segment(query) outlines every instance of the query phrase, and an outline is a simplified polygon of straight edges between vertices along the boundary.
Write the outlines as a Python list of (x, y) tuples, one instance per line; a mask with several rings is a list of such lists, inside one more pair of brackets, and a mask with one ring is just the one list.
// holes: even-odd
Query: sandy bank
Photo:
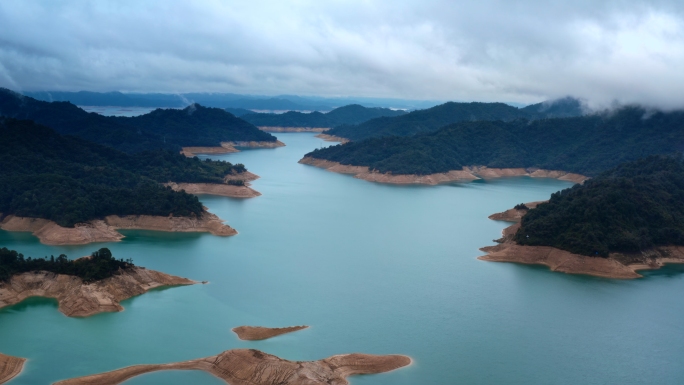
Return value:
[(59, 310), (66, 315), (72, 317), (85, 317), (104, 312), (113, 312), (122, 311), (121, 301), (146, 292), (151, 289), (164, 286), (188, 285), (196, 283), (190, 280), (139, 267), (124, 270), (119, 274), (87, 285), (78, 277), (41, 271), (24, 273), (13, 276), (8, 282), (0, 283), (0, 308), (16, 304), (30, 297), (45, 297), (58, 299), (59, 304)]
[(323, 139), (324, 141), (335, 142), (339, 142), (343, 144), (349, 142), (349, 139), (337, 136), (332, 135), (328, 135), (322, 133), (315, 136), (315, 137)]
[(239, 150), (235, 147), (262, 148), (273, 148), (285, 146), (284, 142), (278, 141), (273, 142), (263, 141), (233, 141), (231, 142), (221, 142), (221, 146), (209, 147), (183, 147), (181, 153), (182, 154), (188, 157), (193, 157), (200, 154), (221, 154), (239, 152)]
[(184, 191), (190, 194), (199, 195), (203, 194), (229, 197), (236, 198), (253, 198), (261, 195), (262, 194), (246, 185), (244, 186), (238, 186), (226, 184), (206, 183), (177, 183), (171, 182), (164, 185), (169, 186), (175, 191)]
[(409, 365), (412, 361), (408, 356), (394, 355), (381, 356), (362, 354), (350, 354), (338, 355), (317, 361), (289, 361), (254, 349), (236, 349), (227, 351), (215, 356), (177, 363), (150, 365), (138, 365), (100, 374), (65, 380), (55, 383), (55, 385), (112, 385), (119, 384), (133, 377), (146, 373), (165, 370), (204, 370), (232, 385), (348, 385), (346, 377), (357, 374), (367, 374), (387, 372)]
[(244, 340), (262, 340), (308, 328), (308, 326), (298, 326), (278, 328), (257, 327), (251, 326), (239, 326), (231, 330), (237, 334), (239, 339)]
[(426, 175), (398, 174), (381, 173), (372, 171), (366, 166), (357, 166), (343, 165), (339, 163), (305, 156), (299, 163), (319, 167), (334, 172), (349, 174), (353, 174), (356, 178), (374, 182), (396, 184), (418, 184), (435, 185), (443, 183), (481, 179), (487, 179), (522, 176), (551, 178), (581, 183), (588, 178), (582, 175), (558, 171), (553, 171), (537, 169), (512, 168), (508, 169), (488, 168), (483, 166), (471, 167), (465, 167), (461, 170), (454, 170), (444, 173), (438, 173)]
[(45, 219), (20, 217), (9, 215), (0, 222), (0, 229), (8, 231), (19, 231), (32, 232), (42, 243), (50, 245), (71, 245), (86, 244), (96, 242), (111, 242), (120, 240), (125, 237), (116, 230), (121, 229), (130, 229), (175, 232), (207, 232), (220, 236), (228, 236), (237, 234), (236, 230), (224, 224), (222, 220), (215, 215), (205, 211), (201, 218), (183, 217), (168, 217), (141, 215), (137, 216), (109, 216), (101, 220), (94, 220), (76, 225), (72, 228), (63, 227), (54, 222)]
[(260, 126), (259, 129), (263, 131), (270, 132), (323, 132), (328, 130), (331, 128), (325, 127), (293, 127), (271, 126)]
[(5, 355), (0, 352), (0, 384), (4, 384), (20, 374), (26, 361), (26, 359)]
[[(572, 274), (582, 274), (608, 278), (623, 279), (630, 279), (642, 277), (637, 271), (647, 269), (657, 269), (668, 263), (684, 263), (684, 247), (678, 246), (666, 246), (635, 254), (610, 253), (608, 258), (590, 257), (547, 246), (523, 246), (514, 242), (513, 237), (521, 225), (517, 223), (502, 230), (503, 237), (499, 240), (500, 244), (481, 248), (488, 255), (477, 257), (481, 260), (497, 262), (508, 262), (528, 264), (535, 264), (547, 266), (550, 270)], [(490, 219), (519, 222), (526, 211), (510, 209), (505, 212), (492, 215)], [(531, 208), (542, 202), (533, 202), (525, 204)]]
[[(528, 210), (520, 210), (512, 208), (503, 212), (490, 215), (488, 218), (493, 220), (513, 222), (520, 222), (522, 217), (526, 214)], [(539, 204), (544, 203), (549, 201), (537, 201), (524, 204), (530, 209), (536, 208)]]

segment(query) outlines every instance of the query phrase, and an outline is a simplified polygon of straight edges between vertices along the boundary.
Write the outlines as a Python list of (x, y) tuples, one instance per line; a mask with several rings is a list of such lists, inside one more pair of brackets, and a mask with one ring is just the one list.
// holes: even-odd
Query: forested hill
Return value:
[(684, 245), (684, 165), (681, 157), (652, 156), (641, 160), (626, 163), (603, 173), (583, 184), (553, 194), (549, 202), (529, 211), (522, 219), (521, 227), (514, 237), (517, 243), (526, 245), (551, 246), (583, 255), (606, 257), (611, 252), (640, 252), (656, 246), (673, 245)]
[(243, 119), (257, 126), (286, 127), (307, 127), (330, 128), (345, 124), (358, 124), (374, 118), (383, 117), (392, 117), (404, 115), (406, 112), (399, 110), (393, 110), (386, 108), (367, 108), (357, 104), (342, 106), (326, 113), (315, 112), (309, 113), (304, 113), (291, 111), (281, 114), (254, 113), (241, 116)]
[(63, 134), (73, 135), (93, 142), (109, 146), (130, 153), (158, 149), (166, 149), (178, 151), (185, 146), (219, 146), (222, 141), (276, 141), (275, 137), (234, 116), (223, 110), (192, 105), (182, 110), (156, 110), (148, 114), (133, 118), (109, 117), (87, 112), (68, 102), (43, 102), (0, 87), (0, 116), (21, 119), (29, 119), (52, 128)]
[(327, 134), (347, 138), (353, 141), (361, 140), (373, 137), (398, 136), (411, 136), (416, 134), (434, 131), (447, 125), (464, 121), (495, 120), (508, 121), (521, 118), (532, 119), (537, 119), (561, 116), (576, 116), (581, 115), (580, 101), (570, 98), (557, 100), (534, 105), (521, 109), (502, 103), (482, 103), (478, 102), (464, 103), (450, 102), (424, 110), (419, 110), (397, 117), (386, 117), (373, 119), (357, 125), (345, 125), (329, 130)]
[(0, 118), (0, 213), (53, 220), (63, 226), (72, 226), (77, 223), (110, 215), (167, 215), (183, 216), (202, 215), (202, 206), (196, 197), (182, 192), (175, 192), (161, 185), (169, 181), (194, 183), (198, 182), (221, 183), (226, 174), (245, 171), (244, 166), (226, 162), (191, 159), (174, 152), (158, 150), (142, 152), (132, 155), (78, 138), (60, 135), (51, 129), (31, 121)]
[(460, 169), (464, 166), (480, 165), (503, 168), (518, 167), (560, 170), (591, 176), (624, 162), (655, 154), (669, 154), (684, 151), (684, 112), (650, 112), (638, 107), (626, 107), (616, 111), (580, 117), (534, 120), (460, 122), (434, 132), (408, 137), (396, 137), (374, 138), (316, 150), (305, 156), (334, 161), (349, 165), (367, 166), (381, 172), (391, 172), (395, 174), (430, 174)]

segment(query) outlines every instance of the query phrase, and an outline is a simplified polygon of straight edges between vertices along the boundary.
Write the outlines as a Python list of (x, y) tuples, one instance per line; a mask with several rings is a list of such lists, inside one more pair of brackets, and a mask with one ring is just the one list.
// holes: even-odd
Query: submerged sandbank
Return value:
[(297, 326), (278, 328), (273, 328), (254, 326), (240, 326), (232, 329), (238, 336), (239, 339), (244, 340), (262, 340), (274, 337), (280, 335), (295, 332), (309, 327), (302, 324), (302, 326)]
[[(631, 279), (643, 277), (636, 271), (650, 269), (657, 269), (668, 263), (684, 263), (684, 246), (663, 246), (638, 253), (628, 254), (624, 253), (610, 253), (608, 258), (592, 257), (576, 254), (549, 246), (526, 246), (518, 244), (512, 239), (520, 226), (519, 222), (527, 210), (510, 209), (502, 213), (493, 214), (490, 219), (518, 222), (506, 228), (502, 232), (503, 237), (497, 241), (498, 245), (480, 248), (488, 254), (477, 258), (481, 260), (497, 262), (509, 262), (527, 264), (535, 264), (547, 266), (550, 270), (572, 274), (581, 274), (607, 278), (624, 279)], [(530, 208), (544, 202), (533, 202), (525, 204)]]
[(3, 384), (9, 381), (21, 373), (23, 369), (26, 359), (22, 358), (5, 355), (0, 352), (0, 384)]
[(435, 185), (443, 183), (470, 181), (480, 179), (491, 179), (505, 177), (527, 176), (541, 178), (550, 178), (580, 183), (589, 178), (585, 176), (562, 171), (531, 168), (489, 168), (482, 166), (465, 167), (461, 170), (453, 170), (448, 172), (425, 175), (383, 173), (372, 171), (366, 166), (358, 166), (344, 165), (340, 163), (311, 157), (304, 157), (298, 163), (310, 165), (338, 173), (351, 174), (356, 178), (379, 183), (400, 184), (418, 184)]
[(120, 241), (124, 236), (116, 230), (124, 229), (149, 230), (171, 232), (206, 232), (220, 236), (229, 236), (237, 234), (236, 230), (226, 224), (216, 215), (205, 211), (201, 217), (169, 217), (142, 215), (116, 216), (108, 216), (103, 219), (93, 220), (83, 223), (77, 224), (72, 228), (63, 227), (52, 221), (40, 218), (31, 218), (8, 215), (0, 222), (0, 229), (8, 231), (19, 231), (30, 232), (39, 239), (41, 243), (49, 245), (77, 245), (98, 242), (107, 242)]
[(319, 361), (290, 361), (253, 349), (236, 349), (225, 351), (215, 356), (169, 364), (136, 365), (104, 373), (60, 381), (54, 385), (116, 385), (142, 374), (165, 370), (202, 370), (222, 379), (228, 384), (237, 385), (348, 385), (346, 378), (351, 375), (381, 373), (391, 371), (409, 365), (411, 361), (410, 357), (399, 355), (386, 355), (350, 354), (336, 355)]
[(278, 132), (287, 133), (308, 132), (324, 132), (330, 129), (329, 127), (294, 127), (272, 126), (260, 126), (259, 129), (266, 132)]
[(273, 142), (267, 141), (241, 141), (221, 142), (220, 146), (206, 147), (183, 147), (181, 153), (182, 154), (188, 157), (193, 157), (200, 154), (220, 154), (231, 153), (240, 151), (235, 147), (262, 148), (273, 148), (285, 146), (286, 145), (282, 142), (278, 140)]
[(116, 312), (124, 310), (120, 302), (134, 296), (142, 294), (151, 289), (166, 286), (190, 285), (198, 282), (183, 278), (140, 267), (133, 267), (122, 271), (112, 276), (86, 285), (80, 277), (40, 271), (23, 273), (12, 276), (8, 282), (0, 282), (0, 308), (16, 304), (30, 297), (40, 297), (55, 298), (59, 303), (59, 310), (64, 314), (70, 317), (85, 317), (104, 312)]

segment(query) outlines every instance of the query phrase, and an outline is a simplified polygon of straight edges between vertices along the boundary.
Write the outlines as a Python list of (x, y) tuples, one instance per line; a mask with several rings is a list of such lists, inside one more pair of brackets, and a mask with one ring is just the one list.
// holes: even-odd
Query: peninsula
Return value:
[(190, 285), (198, 282), (135, 266), (131, 261), (116, 260), (108, 249), (103, 248), (86, 257), (70, 261), (64, 254), (57, 257), (33, 259), (27, 258), (15, 251), (2, 248), (0, 252), (0, 308), (16, 304), (30, 297), (44, 297), (58, 299), (60, 312), (70, 317), (85, 317), (104, 312), (115, 312), (122, 311), (121, 301), (146, 292), (151, 289), (166, 286)]
[[(619, 164), (651, 155), (666, 155), (680, 152), (684, 145), (684, 111), (650, 112), (640, 107), (625, 107), (618, 110), (578, 117), (530, 120), (520, 119), (509, 121), (470, 121), (453, 124), (435, 131), (408, 137), (384, 137), (362, 140), (315, 150), (305, 155), (303, 163), (312, 164), (321, 161), (320, 165), (334, 170), (333, 166), (347, 166), (360, 167), (356, 173), (369, 173), (363, 179), (394, 179), (400, 175), (413, 179), (417, 176), (439, 178), (446, 181), (471, 177), (459, 174), (467, 170), (479, 171), (484, 167), (490, 170), (518, 170), (512, 173), (522, 175), (539, 170), (551, 174), (566, 173), (574, 182), (577, 175), (592, 177)], [(333, 135), (333, 129), (325, 134)], [(450, 173), (457, 175), (443, 176)]]
[(20, 374), (27, 359), (5, 355), (0, 352), (0, 385), (8, 382), (15, 377)]
[(337, 355), (317, 361), (290, 361), (253, 349), (236, 349), (225, 351), (215, 356), (175, 363), (165, 364), (136, 365), (104, 373), (60, 381), (54, 385), (117, 385), (134, 377), (147, 373), (168, 370), (202, 370), (212, 374), (231, 385), (331, 385), (348, 385), (347, 377), (352, 375), (382, 373), (392, 371), (411, 364), (410, 357), (399, 355), (386, 355), (382, 356), (356, 353)]
[(553, 194), (548, 202), (537, 202), (519, 205), (505, 212), (492, 215), (490, 219), (518, 222), (504, 230), (498, 245), (481, 248), (489, 254), (478, 258), (485, 261), (511, 262), (546, 265), (553, 271), (625, 279), (641, 277), (637, 270), (656, 269), (668, 263), (684, 263), (684, 170), (684, 164), (677, 158), (653, 156), (642, 160), (626, 163), (599, 175), (583, 184)]
[(250, 187), (248, 182), (259, 177), (248, 172), (243, 165), (220, 161), (189, 159), (179, 154), (166, 151), (150, 151), (131, 155), (76, 138), (60, 135), (49, 128), (32, 122), (0, 118), (0, 214), (0, 228), (12, 231), (32, 231), (49, 244), (68, 244), (120, 239), (121, 235), (115, 232), (115, 228), (132, 228), (171, 231), (205, 231), (220, 235), (232, 235), (236, 232), (223, 224), (219, 218), (205, 211), (195, 194), (212, 194), (246, 198), (261, 195)]
[(310, 165), (339, 173), (352, 175), (356, 178), (372, 182), (394, 184), (417, 184), (434, 185), (453, 182), (463, 182), (481, 179), (491, 179), (505, 177), (527, 176), (538, 178), (550, 178), (580, 183), (588, 179), (586, 176), (562, 171), (548, 170), (533, 168), (488, 168), (483, 166), (475, 167), (464, 167), (460, 170), (452, 170), (447, 172), (422, 175), (418, 174), (403, 174), (383, 173), (373, 170), (366, 166), (356, 166), (346, 165), (336, 162), (306, 156), (298, 163)]
[(236, 333), (241, 340), (262, 340), (274, 337), (280, 335), (290, 333), (308, 328), (308, 326), (297, 326), (278, 328), (274, 328), (247, 326), (240, 326), (232, 329), (232, 331)]
[(183, 147), (180, 153), (188, 157), (193, 157), (199, 154), (222, 154), (240, 152), (240, 150), (236, 147), (253, 148), (273, 148), (285, 146), (283, 142), (278, 140), (274, 141), (241, 141), (221, 142), (220, 146), (208, 147)]

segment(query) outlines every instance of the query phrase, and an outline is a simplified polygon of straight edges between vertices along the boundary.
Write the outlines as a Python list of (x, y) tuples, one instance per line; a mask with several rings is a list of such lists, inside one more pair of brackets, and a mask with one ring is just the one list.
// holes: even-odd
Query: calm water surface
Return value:
[[(220, 157), (233, 162), (242, 162), (261, 178), (252, 185), (264, 195), (248, 200), (203, 196), (202, 202), (241, 233), (228, 239), (207, 235), (128, 231), (123, 242), (71, 247), (42, 246), (31, 234), (0, 231), (0, 245), (34, 256), (65, 253), (76, 258), (104, 246), (142, 266), (198, 280), (209, 280), (210, 284), (157, 290), (123, 302), (125, 312), (102, 314), (84, 319), (68, 318), (59, 313), (54, 300), (33, 299), (0, 311), (0, 352), (30, 359), (25, 370), (12, 384), (41, 384), (141, 363), (163, 363), (213, 355), (231, 348), (255, 348), (292, 360), (315, 360), (342, 353), (407, 354), (416, 361), (412, 366), (390, 373), (349, 378), (354, 385), (482, 384), (684, 384), (684, 300), (684, 269), (674, 267), (648, 274), (643, 280), (620, 281), (553, 273), (544, 268), (478, 261), (479, 247), (491, 244), (507, 224), (488, 220), (487, 216), (522, 202), (545, 199), (553, 192), (569, 186), (568, 182), (523, 178), (427, 187), (390, 186), (371, 183), (296, 163), (306, 152), (327, 144), (309, 134), (278, 134), (287, 147), (265, 150), (251, 150)], [(241, 325), (285, 326), (308, 324), (310, 329), (260, 342), (239, 341), (229, 329)], [(221, 384), (220, 380), (202, 372), (167, 372), (145, 375), (126, 384)]]

